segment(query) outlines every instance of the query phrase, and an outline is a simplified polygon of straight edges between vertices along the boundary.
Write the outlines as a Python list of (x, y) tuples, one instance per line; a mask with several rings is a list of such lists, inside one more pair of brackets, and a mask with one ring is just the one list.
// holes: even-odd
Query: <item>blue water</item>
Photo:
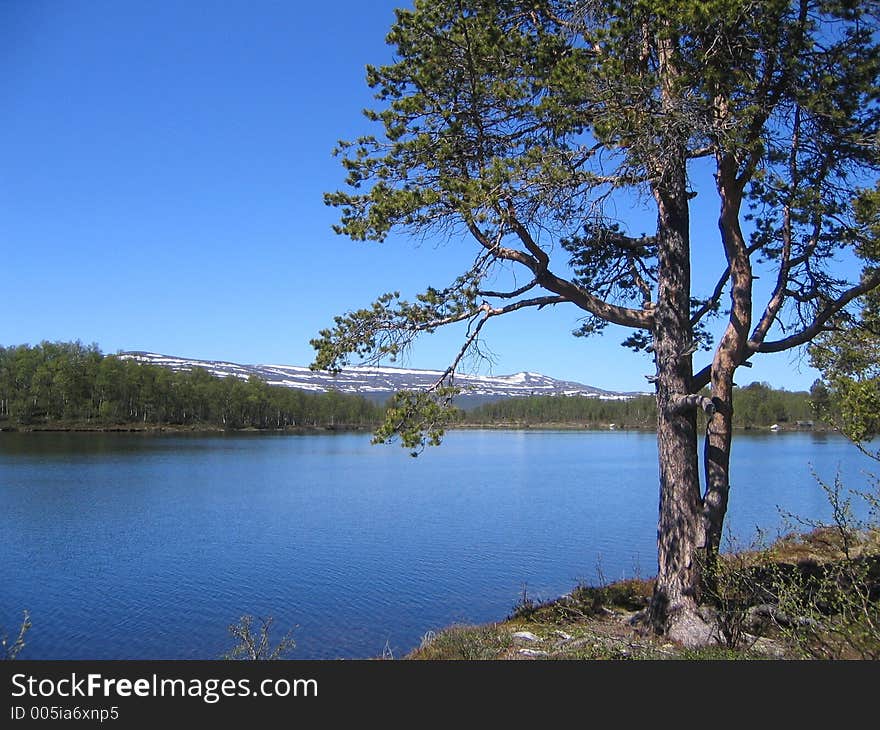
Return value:
[[(655, 435), (631, 432), (467, 431), (449, 433), (443, 446), (413, 459), (401, 448), (371, 446), (366, 434), (169, 436), (130, 434), (0, 434), (0, 622), (11, 634), (26, 607), (33, 623), (22, 659), (216, 659), (233, 646), (226, 628), (244, 614), (275, 617), (276, 638), (292, 627), (297, 646), (291, 658), (372, 657), (389, 648), (396, 657), (417, 645), (424, 634), (456, 622), (483, 622), (507, 616), (525, 586), (534, 599), (565, 594), (579, 581), (653, 575), (658, 495)], [(831, 481), (839, 468), (848, 487), (864, 487), (871, 462), (840, 437), (808, 433), (740, 435), (735, 440), (729, 526), (742, 544), (760, 527), (775, 535), (781, 524), (778, 507), (808, 517), (828, 517), (828, 505), (809, 468)]]

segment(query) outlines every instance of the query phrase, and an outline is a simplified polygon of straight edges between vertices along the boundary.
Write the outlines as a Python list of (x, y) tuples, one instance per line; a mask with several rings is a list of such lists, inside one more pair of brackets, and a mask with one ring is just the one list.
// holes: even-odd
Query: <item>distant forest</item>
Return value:
[[(333, 392), (317, 393), (270, 385), (253, 376), (246, 381), (232, 377), (220, 378), (198, 368), (183, 373), (102, 353), (97, 345), (86, 346), (78, 342), (44, 342), (35, 346), (0, 347), (0, 427), (111, 427), (117, 425), (208, 427), (228, 429), (345, 428), (374, 427), (381, 422), (385, 407), (361, 396)], [(457, 421), (463, 425), (501, 425), (524, 426), (556, 425), (607, 426), (612, 423), (621, 428), (653, 428), (656, 417), (654, 398), (648, 395), (625, 400), (607, 400), (578, 396), (534, 396), (505, 399), (460, 412)], [(748, 428), (768, 427), (775, 423), (785, 426), (814, 419), (814, 400), (828, 396), (817, 383), (812, 393), (777, 390), (764, 383), (753, 383), (735, 391), (735, 425)]]
[[(656, 403), (653, 396), (645, 395), (626, 400), (606, 400), (573, 396), (534, 396), (526, 398), (513, 398), (482, 405), (468, 412), (464, 417), (469, 424), (503, 424), (538, 425), (551, 423), (566, 424), (605, 425), (614, 424), (622, 428), (653, 428), (656, 420)], [(747, 428), (793, 425), (814, 420), (813, 394), (802, 391), (797, 392), (773, 389), (766, 383), (755, 382), (734, 391), (735, 426)], [(821, 391), (820, 386), (814, 384), (814, 394)]]
[(186, 372), (175, 372), (159, 366), (102, 354), (97, 345), (85, 346), (80, 343), (44, 342), (36, 346), (0, 347), (0, 421), (22, 426), (70, 424), (104, 426), (127, 424), (197, 426), (237, 429), (245, 428), (278, 429), (294, 427), (354, 427), (373, 426), (381, 420), (384, 408), (361, 397), (333, 392), (317, 394), (267, 384), (254, 376), (246, 381), (232, 377), (219, 378), (199, 368)]

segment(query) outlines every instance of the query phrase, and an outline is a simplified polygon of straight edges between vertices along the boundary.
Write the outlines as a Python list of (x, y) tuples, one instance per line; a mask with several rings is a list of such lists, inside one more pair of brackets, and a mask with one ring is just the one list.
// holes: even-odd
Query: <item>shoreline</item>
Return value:
[(236, 429), (230, 429), (208, 425), (188, 426), (169, 424), (147, 424), (143, 425), (133, 424), (102, 425), (92, 424), (31, 424), (33, 425), (0, 426), (0, 433), (97, 433), (188, 434), (293, 434), (314, 434), (331, 432), (371, 432), (373, 427), (355, 426), (298, 426), (275, 429), (259, 429), (251, 427)]
[[(356, 432), (372, 432), (376, 426), (342, 425), (310, 426), (294, 426), (282, 428), (261, 429), (252, 427), (232, 429), (209, 425), (141, 424), (59, 424), (0, 425), (0, 433), (132, 433), (155, 434), (165, 433), (212, 434), (287, 434), (297, 435)], [(655, 427), (646, 425), (621, 425), (605, 423), (594, 423), (551, 422), (545, 423), (500, 422), (487, 424), (477, 423), (460, 423), (448, 426), (446, 432), (485, 430), (510, 431), (551, 431), (656, 432)], [(801, 427), (794, 425), (782, 425), (775, 429), (767, 426), (733, 426), (734, 432), (755, 433), (835, 433), (834, 429), (824, 424), (817, 424), (812, 427)]]

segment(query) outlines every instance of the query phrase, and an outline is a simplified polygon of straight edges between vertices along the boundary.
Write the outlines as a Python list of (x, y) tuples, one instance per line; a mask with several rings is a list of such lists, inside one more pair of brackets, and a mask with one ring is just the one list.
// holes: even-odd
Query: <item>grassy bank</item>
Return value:
[(849, 533), (829, 526), (803, 534), (792, 534), (763, 549), (723, 555), (715, 587), (707, 592), (701, 614), (713, 633), (711, 645), (691, 650), (653, 635), (646, 623), (646, 611), (653, 588), (653, 580), (630, 579), (601, 586), (578, 585), (566, 596), (537, 604), (524, 595), (507, 618), (499, 622), (475, 626), (457, 625), (425, 636), (420, 646), (405, 658), (413, 660), (572, 660), (745, 659), (880, 659), (880, 529)]

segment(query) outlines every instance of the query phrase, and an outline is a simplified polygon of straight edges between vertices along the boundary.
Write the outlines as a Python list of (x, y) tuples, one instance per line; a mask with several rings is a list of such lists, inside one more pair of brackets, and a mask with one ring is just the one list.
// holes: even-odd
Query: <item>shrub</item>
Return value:
[(271, 646), (269, 634), (273, 620), (272, 616), (261, 620), (258, 634), (254, 634), (251, 629), (253, 617), (244, 614), (238, 624), (229, 625), (228, 631), (239, 642), (223, 658), (231, 660), (241, 659), (252, 660), (277, 660), (292, 652), (296, 645), (291, 632), (287, 633), (275, 647)]

